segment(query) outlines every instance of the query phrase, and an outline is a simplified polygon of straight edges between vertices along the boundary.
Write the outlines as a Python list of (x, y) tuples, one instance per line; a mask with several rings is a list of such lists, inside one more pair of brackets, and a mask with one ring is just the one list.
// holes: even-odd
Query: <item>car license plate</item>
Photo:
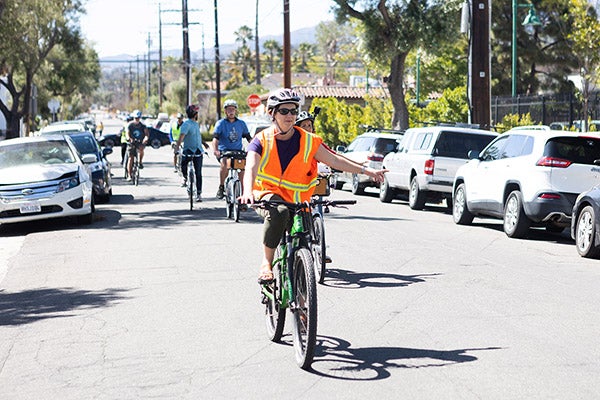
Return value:
[(23, 214), (41, 212), (41, 205), (38, 203), (32, 202), (28, 202), (30, 203), (25, 203), (20, 206), (20, 210), (21, 214)]

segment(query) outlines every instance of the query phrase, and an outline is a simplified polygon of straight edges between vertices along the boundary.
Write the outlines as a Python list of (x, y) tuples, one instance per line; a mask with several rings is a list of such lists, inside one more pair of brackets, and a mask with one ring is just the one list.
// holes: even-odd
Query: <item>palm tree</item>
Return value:
[(248, 47), (247, 43), (255, 39), (254, 38), (253, 32), (251, 28), (245, 25), (241, 27), (234, 33), (234, 34), (236, 38), (235, 40), (236, 42), (241, 44), (241, 47)]
[(309, 72), (307, 63), (314, 57), (315, 53), (315, 45), (308, 43), (304, 42), (299, 44), (299, 47), (295, 50), (294, 55), (295, 62), (298, 63), (297, 68), (298, 72)]
[(282, 54), (282, 48), (278, 42), (274, 40), (268, 40), (263, 43), (263, 47), (265, 50), (264, 54), (269, 64), (270, 69), (270, 73), (273, 74), (274, 72), (274, 65), (277, 60), (281, 58)]

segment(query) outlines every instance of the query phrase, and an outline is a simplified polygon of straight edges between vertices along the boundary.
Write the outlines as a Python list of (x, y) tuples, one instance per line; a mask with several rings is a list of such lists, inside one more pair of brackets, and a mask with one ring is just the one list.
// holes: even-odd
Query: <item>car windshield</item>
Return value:
[(566, 159), (574, 163), (594, 165), (594, 161), (600, 159), (600, 138), (584, 137), (554, 137), (556, 138), (549, 139), (545, 146), (544, 153), (545, 156)]
[(41, 142), (21, 143), (3, 146), (0, 152), (0, 168), (7, 168), (33, 164), (47, 164), (70, 163), (74, 163), (75, 159), (73, 154), (66, 142), (56, 141)]
[(89, 135), (84, 135), (80, 136), (70, 136), (80, 154), (96, 154), (98, 150), (97, 151), (97, 146), (94, 142), (96, 140)]

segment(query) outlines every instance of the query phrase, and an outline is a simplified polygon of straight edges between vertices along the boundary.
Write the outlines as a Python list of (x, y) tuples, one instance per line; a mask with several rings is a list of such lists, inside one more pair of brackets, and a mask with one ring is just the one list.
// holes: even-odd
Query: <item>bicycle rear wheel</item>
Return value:
[(188, 166), (188, 171), (187, 185), (188, 183), (187, 189), (189, 200), (190, 210), (193, 210), (193, 204), (195, 196), (195, 190), (196, 186), (195, 179), (195, 173), (192, 165), (191, 164), (191, 160)]
[(239, 222), (240, 210), (240, 203), (238, 199), (241, 195), (241, 183), (239, 180), (235, 180), (233, 184), (232, 199), (233, 214), (233, 218), (235, 222)]
[[(276, 342), (280, 341), (282, 336), (285, 323), (286, 309), (281, 307), (282, 279), (280, 265), (278, 262), (273, 265), (273, 270), (274, 280), (271, 284), (263, 285), (263, 291), (267, 290), (269, 295), (265, 294), (265, 311), (267, 334), (270, 340)], [(278, 246), (275, 252), (275, 260), (279, 259), (281, 253)]]
[(314, 214), (313, 217), (314, 241), (312, 244), (312, 251), (315, 270), (315, 277), (318, 283), (323, 283), (326, 271), (326, 251), (325, 234), (323, 217), (318, 214)]
[(294, 308), (292, 309), (293, 319), (293, 334), (295, 354), (297, 363), (301, 368), (306, 370), (310, 369), (314, 354), (316, 344), (317, 326), (317, 303), (316, 282), (314, 272), (313, 263), (310, 251), (305, 248), (301, 248), (296, 251), (294, 259), (293, 274)]

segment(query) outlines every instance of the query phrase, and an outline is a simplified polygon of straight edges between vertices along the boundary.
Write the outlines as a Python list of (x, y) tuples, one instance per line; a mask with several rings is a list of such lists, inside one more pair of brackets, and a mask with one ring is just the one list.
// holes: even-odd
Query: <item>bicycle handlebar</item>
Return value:
[(281, 200), (261, 200), (257, 201), (252, 205), (253, 207), (264, 208), (268, 206), (272, 206), (283, 205), (291, 209), (296, 210), (304, 208), (308, 206), (312, 207), (317, 205), (321, 205), (333, 207), (340, 207), (346, 205), (353, 205), (358, 202), (355, 200), (323, 200), (313, 199), (306, 202), (296, 203), (288, 202)]
[(221, 153), (221, 157), (233, 158), (238, 159), (242, 159), (246, 158), (246, 152), (242, 150), (227, 150), (222, 152)]

